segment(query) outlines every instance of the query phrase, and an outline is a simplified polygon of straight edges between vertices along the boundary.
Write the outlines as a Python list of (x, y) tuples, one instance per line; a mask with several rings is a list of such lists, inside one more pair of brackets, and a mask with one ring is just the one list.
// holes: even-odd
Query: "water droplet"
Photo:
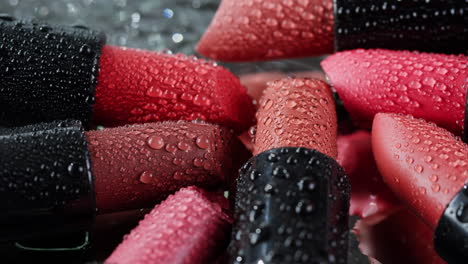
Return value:
[(296, 23), (292, 22), (294, 21), (288, 20), (283, 20), (281, 23), (282, 28), (287, 29), (293, 29), (297, 27)]
[(150, 148), (158, 150), (162, 148), (163, 148), (165, 144), (163, 138), (159, 136), (151, 136), (153, 137), (149, 137), (147, 142)]
[(303, 199), (298, 202), (295, 208), (295, 212), (298, 214), (307, 215), (313, 212), (315, 208), (313, 203), (311, 201), (305, 200)]
[(424, 169), (423, 166), (422, 166), (418, 164), (418, 166), (417, 164), (414, 168), (414, 172), (415, 171), (418, 173), (422, 173)]
[(449, 71), (445, 68), (440, 67), (436, 69), (436, 73), (443, 75), (444, 75)]
[(177, 147), (173, 144), (167, 144), (165, 148), (166, 151), (173, 154), (177, 151)]
[(468, 223), (468, 204), (460, 204), (458, 208), (457, 207), (456, 215), (457, 219), (463, 223)]
[(274, 188), (272, 184), (266, 184), (264, 187), (264, 189), (265, 193), (270, 194), (274, 192)]
[(195, 105), (202, 106), (207, 106), (211, 104), (211, 101), (206, 97), (202, 95), (198, 95), (198, 94), (193, 98), (193, 102)]
[(430, 77), (426, 77), (423, 81), (423, 84), (427, 85), (431, 87), (433, 87), (435, 85), (436, 81), (434, 78)]
[(432, 156), (425, 156), (424, 160), (429, 163), (433, 160)]
[(266, 24), (269, 26), (273, 27), (278, 25), (278, 21), (276, 19), (272, 18), (267, 18), (266, 20)]
[(432, 174), (430, 177), (430, 181), (435, 182), (437, 182), (439, 177), (435, 174)]
[(196, 139), (196, 144), (199, 148), (203, 149), (207, 149), (209, 148), (211, 143), (209, 138), (207, 136), (201, 135), (203, 136), (198, 136)]
[(426, 193), (426, 188), (422, 187), (419, 188), (419, 192), (421, 195), (425, 195)]
[(140, 181), (145, 184), (151, 183), (153, 180), (153, 175), (152, 173), (148, 171), (145, 171), (141, 173), (140, 177)]
[(190, 145), (186, 142), (182, 141), (178, 143), (177, 146), (179, 149), (186, 152), (190, 150)]
[(269, 99), (266, 99), (263, 103), (263, 105), (265, 110), (269, 110), (272, 106), (273, 105), (273, 101)]
[(294, 100), (289, 100), (286, 102), (286, 106), (290, 108), (294, 108), (297, 104)]
[(151, 87), (147, 90), (146, 94), (147, 96), (152, 97), (161, 97), (163, 93), (163, 91), (161, 89), (153, 87)]
[(93, 54), (92, 50), (90, 46), (86, 44), (85, 44), (81, 46), (79, 50), (80, 53), (86, 55), (93, 55)]
[(411, 88), (418, 89), (422, 87), (421, 83), (417, 81), (412, 81), (409, 83), (409, 87)]
[(184, 162), (183, 161), (181, 158), (177, 158), (177, 157), (173, 159), (173, 164), (176, 165), (180, 165)]
[(433, 184), (431, 187), (431, 189), (432, 191), (437, 193), (438, 192), (440, 191), (440, 185), (438, 184)]
[(173, 175), (174, 179), (178, 180), (182, 180), (184, 175), (184, 173), (180, 171), (176, 171)]
[(302, 178), (297, 184), (299, 190), (302, 191), (314, 191), (316, 187), (316, 182), (311, 178)]
[(199, 158), (195, 158), (193, 161), (194, 166), (198, 167), (202, 167), (204, 163), (203, 160), (204, 159)]

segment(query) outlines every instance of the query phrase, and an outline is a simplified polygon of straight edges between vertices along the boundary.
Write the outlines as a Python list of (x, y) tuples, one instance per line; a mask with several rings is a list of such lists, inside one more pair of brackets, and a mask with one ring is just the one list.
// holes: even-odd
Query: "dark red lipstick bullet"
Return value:
[(215, 125), (180, 121), (174, 122), (153, 123), (84, 132), (79, 121), (52, 122), (17, 128), (0, 130), (0, 193), (2, 213), (0, 219), (2, 226), (0, 232), (2, 241), (38, 235), (86, 229), (96, 212), (104, 213), (152, 206), (180, 188), (187, 186), (194, 185), (210, 188), (225, 186), (234, 180), (234, 174), (242, 160), (244, 150), (241, 143), (228, 131)]
[(161, 52), (155, 52), (105, 45), (105, 37), (102, 33), (79, 26), (75, 27), (42, 24), (36, 21), (26, 21), (3, 15), (0, 19), (0, 32), (2, 40), (0, 46), (0, 126), (18, 126), (40, 122), (69, 119), (81, 120), (85, 126), (89, 127), (91, 121), (97, 124), (109, 126), (170, 120), (202, 120), (227, 126), (239, 132), (250, 126), (253, 121), (254, 107), (245, 89), (236, 77), (223, 68), (207, 61), (179, 54), (174, 55)]

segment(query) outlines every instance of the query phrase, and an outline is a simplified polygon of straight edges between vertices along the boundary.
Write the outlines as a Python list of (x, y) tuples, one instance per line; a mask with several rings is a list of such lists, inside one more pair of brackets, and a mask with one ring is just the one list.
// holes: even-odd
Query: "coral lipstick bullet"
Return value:
[(335, 107), (330, 88), (325, 82), (309, 79), (284, 79), (269, 83), (259, 104), (254, 149), (255, 156), (242, 167), (238, 178), (235, 208), (235, 220), (229, 249), (230, 263), (346, 263), (348, 238), (349, 182), (342, 169), (334, 159), (337, 155), (336, 138), (337, 125)]
[(431, 1), (367, 0), (363, 1), (333, 0), (223, 0), (210, 25), (198, 44), (197, 49), (203, 55), (225, 61), (247, 61), (322, 55), (337, 51), (360, 48), (372, 48), (405, 49), (454, 54), (467, 52), (468, 33), (466, 29), (468, 5), (466, 1), (453, 0), (443, 1)]
[(468, 222), (468, 197), (465, 184), (468, 178), (468, 146), (459, 140), (448, 131), (426, 121), (408, 116), (381, 113), (376, 115), (373, 125), (372, 138), (373, 150), (378, 167), (385, 181), (395, 194), (423, 219), (430, 228), (435, 231), (434, 236), (435, 248), (442, 257), (450, 263), (462, 263), (466, 260), (468, 249), (468, 231), (466, 223)]
[(92, 120), (97, 124), (109, 126), (156, 121), (175, 120), (202, 120), (224, 125), (239, 131), (246, 129), (253, 121), (254, 107), (245, 89), (233, 74), (211, 62), (179, 54), (174, 55), (161, 52), (156, 52), (105, 45), (105, 37), (102, 33), (85, 28), (43, 24), (36, 21), (26, 21), (3, 15), (0, 19), (0, 32), (3, 39), (0, 46), (0, 126), (18, 126), (40, 122), (69, 119), (81, 120), (88, 128)]
[(181, 121), (175, 122), (152, 123), (85, 132), (78, 121), (51, 122), (18, 128), (1, 130), (0, 139), (0, 193), (2, 213), (0, 217), (1, 229), (1, 239), (9, 240), (24, 236), (33, 236), (40, 234), (81, 230), (79, 226), (92, 221), (95, 212), (104, 213), (152, 206), (183, 186), (195, 185), (213, 189), (227, 184), (235, 179), (233, 174), (241, 164), (244, 149), (239, 141), (227, 130), (214, 125)]

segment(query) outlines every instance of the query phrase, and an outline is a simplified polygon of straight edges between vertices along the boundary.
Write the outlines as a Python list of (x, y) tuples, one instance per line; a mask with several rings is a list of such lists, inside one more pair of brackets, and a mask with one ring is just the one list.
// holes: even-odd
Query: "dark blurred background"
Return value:
[[(213, 17), (220, 0), (0, 0), (0, 13), (7, 13), (21, 18), (31, 17), (51, 23), (69, 24), (73, 25), (79, 24), (104, 31), (107, 35), (107, 43), (109, 44), (160, 51), (166, 49), (187, 54), (195, 54), (194, 47)], [(323, 58), (306, 58), (300, 59), (252, 63), (219, 63), (238, 74), (268, 71), (277, 71), (290, 72), (312, 70), (320, 70), (319, 62)], [(125, 219), (118, 229), (117, 222), (112, 220), (108, 222), (108, 227), (104, 229), (104, 237), (98, 237), (93, 240), (93, 254), (84, 259), (103, 259), (128, 230), (136, 224), (138, 218), (130, 217)], [(350, 243), (350, 253), (349, 264), (355, 264), (368, 263), (367, 259), (357, 249), (356, 239), (352, 236)], [(29, 263), (19, 260), (26, 254), (9, 252), (13, 257), (0, 259), (0, 263)], [(57, 263), (83, 263), (81, 256), (75, 257), (72, 253), (67, 261), (57, 260)], [(0, 249), (1, 254), (11, 248)], [(32, 254), (28, 261), (34, 259), (34, 254)], [(56, 262), (48, 259), (48, 263)]]

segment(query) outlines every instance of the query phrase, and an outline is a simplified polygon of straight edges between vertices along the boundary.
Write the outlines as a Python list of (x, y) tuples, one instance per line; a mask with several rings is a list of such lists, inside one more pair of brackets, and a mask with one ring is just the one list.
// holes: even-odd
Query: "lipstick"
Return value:
[(254, 107), (245, 89), (236, 77), (225, 69), (211, 62), (180, 54), (172, 54), (105, 45), (105, 37), (103, 33), (79, 26), (46, 25), (34, 20), (22, 20), (3, 15), (0, 18), (0, 31), (4, 40), (0, 45), (0, 79), (0, 126), (18, 126), (40, 122), (69, 119), (80, 120), (88, 128), (92, 121), (96, 124), (108, 126), (170, 120), (201, 120), (219, 124), (241, 131), (249, 127), (253, 121)]
[(402, 115), (381, 113), (376, 115), (373, 126), (372, 137), (373, 149), (377, 165), (386, 183), (400, 199), (406, 203), (434, 232), (434, 246), (440, 256), (450, 263), (461, 263), (466, 260), (468, 249), (468, 229), (466, 225), (468, 221), (468, 199), (466, 182), (468, 178), (468, 146), (444, 129), (420, 119)]
[(3, 227), (0, 232), (2, 240), (9, 240), (38, 235), (87, 229), (95, 214), (150, 207), (182, 187), (193, 185), (209, 188), (216, 188), (229, 185), (228, 181), (234, 181), (233, 172), (240, 167), (244, 149), (239, 141), (227, 130), (214, 125), (181, 121), (173, 122), (152, 123), (84, 132), (79, 121), (58, 121), (51, 123), (45, 123), (10, 129), (2, 129), (0, 137), (1, 166), (0, 175), (0, 198), (4, 201), (0, 206), (2, 210), (0, 221)]
[(165, 201), (158, 205), (140, 221), (139, 225), (126, 236), (123, 241), (108, 258), (105, 263), (111, 263), (115, 264), (124, 263), (185, 263), (189, 264), (202, 263), (209, 263), (217, 258), (227, 241), (230, 225), (232, 221), (229, 215), (225, 213), (216, 200), (223, 199), (227, 201), (223, 196), (219, 197), (192, 186), (181, 189), (174, 194), (169, 196)]
[(457, 0), (439, 1), (414, 1), (384, 0), (374, 1), (370, 0), (360, 1), (336, 0), (291, 0), (287, 1), (277, 0), (256, 1), (244, 0), (223, 0), (220, 5), (210, 25), (198, 44), (197, 51), (208, 57), (225, 61), (248, 61), (323, 55), (344, 50), (360, 48), (369, 48), (404, 49), (453, 54), (468, 53), (465, 43), (468, 43), (468, 33), (466, 29), (468, 6), (466, 2)]
[(392, 214), (377, 224), (370, 224), (366, 221), (362, 220), (358, 221), (354, 228), (359, 238), (360, 243), (359, 247), (363, 253), (374, 259), (376, 259), (382, 263), (418, 263), (447, 264), (447, 262), (440, 258), (434, 248), (433, 241), (433, 232), (421, 219), (408, 209), (405, 208)]
[(463, 132), (463, 122), (465, 114), (468, 85), (468, 57), (461, 55), (446, 55), (442, 54), (384, 50), (380, 49), (372, 50), (364, 50), (360, 49), (338, 53), (328, 57), (321, 64), (329, 79), (330, 83), (336, 90), (352, 118), (363, 127), (370, 128), (374, 115), (380, 112), (384, 112), (408, 114), (433, 122), (459, 135)]
[(339, 135), (337, 139), (338, 155), (337, 161), (344, 169), (350, 181), (351, 185), (350, 215), (356, 215), (363, 219), (368, 223), (373, 222), (378, 222), (399, 209), (401, 205), (399, 201), (383, 181), (375, 163), (371, 143), (371, 133), (361, 130), (348, 135)]
[(322, 81), (307, 79), (283, 79), (269, 84), (262, 97), (257, 115), (257, 124), (254, 147), (255, 156), (248, 161), (241, 169), (237, 184), (237, 190), (235, 198), (235, 213), (231, 244), (228, 249), (231, 263), (300, 263), (327, 262), (346, 263), (348, 242), (349, 183), (342, 169), (334, 159), (336, 155), (336, 115), (330, 87)]

